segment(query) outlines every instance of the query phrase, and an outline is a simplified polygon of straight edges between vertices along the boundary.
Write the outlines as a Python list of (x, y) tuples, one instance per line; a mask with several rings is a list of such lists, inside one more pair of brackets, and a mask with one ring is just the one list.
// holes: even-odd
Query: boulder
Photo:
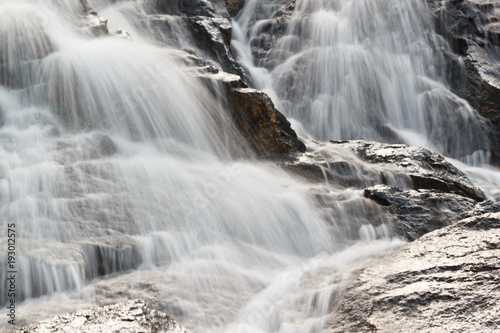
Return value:
[[(465, 218), (479, 214), (492, 209), (495, 204), (487, 200), (483, 192), (474, 186), (466, 176), (442, 157), (423, 148), (407, 146), (402, 144), (387, 144), (357, 140), (314, 144), (307, 153), (297, 154), (293, 160), (282, 163), (283, 168), (313, 183), (327, 183), (335, 187), (339, 186), (363, 190), (363, 196), (378, 205), (379, 209), (370, 208), (372, 216), (368, 223), (376, 227), (384, 223), (389, 226), (393, 232), (409, 241), (412, 241), (431, 231), (447, 226)], [(331, 202), (327, 195), (322, 195), (318, 202)], [(334, 203), (327, 203), (323, 208), (334, 205)], [(367, 203), (363, 203), (365, 208), (369, 207)]]
[(500, 265), (498, 259), (500, 255), (500, 213), (496, 211), (464, 219), (457, 223), (427, 234), (396, 253), (386, 255), (372, 263), (359, 274), (351, 284), (337, 310), (332, 316), (326, 332), (496, 332), (500, 326), (500, 291), (498, 287), (500, 283)]
[(286, 155), (297, 152), (305, 152), (305, 146), (298, 138), (285, 116), (275, 109), (274, 105), (269, 97), (261, 91), (250, 88), (235, 88), (231, 90), (229, 103), (231, 104), (233, 112), (232, 117), (237, 127), (241, 132), (246, 142), (258, 155), (268, 157), (276, 157)]
[[(409, 146), (402, 144), (389, 144), (359, 140), (350, 141), (332, 141), (328, 143), (317, 143), (319, 149), (298, 156), (292, 163), (287, 163), (284, 167), (294, 170), (299, 174), (310, 180), (324, 181), (326, 177), (346, 186), (352, 186), (365, 187), (380, 184), (387, 184), (392, 185), (397, 184), (396, 180), (391, 181), (391, 177), (400, 177), (399, 184), (405, 183), (404, 179), (408, 179), (408, 185), (415, 190), (425, 189), (432, 190), (442, 193), (451, 193), (472, 199), (478, 202), (485, 200), (485, 196), (480, 189), (476, 188), (464, 174), (454, 166), (446, 161), (443, 157), (424, 148)], [(374, 169), (355, 161), (346, 151), (354, 153), (361, 160), (379, 167)], [(362, 178), (358, 175), (367, 175)], [(339, 148), (345, 151), (338, 151)]]

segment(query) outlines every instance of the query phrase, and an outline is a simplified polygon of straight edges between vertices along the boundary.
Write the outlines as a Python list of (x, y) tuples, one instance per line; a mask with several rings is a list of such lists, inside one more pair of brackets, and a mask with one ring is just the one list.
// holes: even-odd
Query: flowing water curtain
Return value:
[[(405, 143), (424, 146), (450, 156), (463, 158), (477, 151), (489, 151), (491, 133), (486, 123), (467, 103), (450, 92), (447, 81), (449, 65), (444, 53), (448, 47), (445, 41), (435, 33), (425, 3), (419, 0), (396, 1), (352, 0), (323, 1), (319, 0), (294, 1), (294, 6), (283, 13), (283, 2), (266, 1), (262, 2), (249, 1), (236, 20), (238, 27), (233, 44), (257, 84), (271, 92), (282, 111), (299, 122), (305, 136), (320, 140), (343, 139), (363, 139)], [(249, 62), (249, 54), (254, 56)]]
[[(103, 240), (104, 247), (88, 240), (108, 237), (107, 228), (121, 232), (126, 246), (128, 235), (140, 232), (135, 224), (141, 221), (140, 206), (133, 204), (135, 196), (150, 195), (147, 199), (161, 207), (167, 203), (156, 197), (154, 180), (146, 179), (150, 187), (127, 188), (127, 176), (134, 176), (119, 168), (111, 156), (165, 151), (190, 159), (202, 158), (207, 151), (210, 162), (219, 156), (227, 158), (226, 135), (232, 131), (225, 123), (218, 103), (201, 83), (172, 58), (169, 52), (151, 45), (111, 37), (99, 39), (90, 38), (81, 26), (78, 2), (54, 2), (52, 7), (38, 1), (4, 2), (0, 7), (7, 18), (1, 22), (0, 36), (2, 40), (1, 59), (2, 79), (1, 100), (2, 128), (2, 224), (16, 220), (21, 241), (20, 251), (24, 274), (21, 299), (83, 286), (83, 281), (94, 276), (98, 263), (82, 255), (90, 248), (112, 248), (117, 239)], [(134, 265), (126, 262), (110, 264), (123, 269)], [(138, 159), (138, 164), (147, 169), (147, 161)], [(103, 257), (102, 252), (93, 257)]]

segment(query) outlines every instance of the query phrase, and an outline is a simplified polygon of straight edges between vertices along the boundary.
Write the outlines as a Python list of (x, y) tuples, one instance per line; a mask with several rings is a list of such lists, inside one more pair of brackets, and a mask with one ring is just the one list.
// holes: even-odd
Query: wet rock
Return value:
[(237, 127), (241, 132), (247, 144), (259, 155), (267, 157), (281, 156), (300, 151), (305, 152), (305, 145), (298, 139), (296, 134), (291, 127), (287, 119), (277, 110), (269, 97), (261, 91), (249, 88), (236, 88), (231, 91), (231, 102), (233, 111), (232, 116)]
[(243, 7), (245, 3), (245, 1), (243, 0), (225, 0), (225, 4), (230, 15), (232, 16), (236, 16), (238, 13)]
[(81, 245), (85, 260), (86, 266), (85, 277), (88, 280), (101, 276), (137, 268), (142, 262), (136, 243), (129, 238), (119, 236), (115, 237), (102, 237), (84, 241)]
[(465, 219), (453, 225), (431, 232), (397, 252), (385, 256), (372, 263), (355, 278), (347, 291), (343, 300), (331, 319), (326, 332), (486, 332), (496, 332), (500, 326), (500, 279), (498, 258), (500, 254), (500, 213), (487, 213), (481, 215)]
[(87, 27), (90, 31), (93, 36), (97, 36), (108, 35), (109, 31), (107, 25), (107, 19), (100, 17), (96, 11), (92, 8), (86, 0), (80, 0), (81, 7), (81, 11), (83, 16), (83, 25)]
[(476, 201), (481, 201), (485, 200), (485, 196), (480, 189), (476, 188), (467, 178), (463, 173), (451, 164), (445, 161), (443, 157), (424, 148), (408, 146), (403, 144), (387, 144), (355, 140), (353, 141), (331, 142), (334, 144), (348, 148), (365, 161), (381, 165), (387, 165), (397, 168), (409, 176), (412, 182), (413, 189), (429, 189), (444, 193), (451, 193), (470, 198)]
[(280, 45), (279, 41), (287, 32), (289, 27), (289, 23), (295, 8), (295, 1), (287, 1), (284, 0), (275, 2), (273, 5), (257, 4), (256, 14), (252, 19), (251, 26), (259, 22), (252, 30), (250, 34), (250, 43), (253, 57), (259, 66), (267, 68), (271, 70), (285, 60), (291, 55), (288, 50), (284, 50)]
[(216, 10), (212, 1), (208, 0), (157, 0), (157, 8), (160, 13), (164, 13), (174, 15), (181, 13), (190, 16), (198, 16), (215, 17)]
[(243, 72), (241, 68), (234, 59), (230, 46), (231, 38), (231, 22), (225, 18), (210, 18), (199, 16), (189, 18), (189, 26), (192, 32), (195, 42), (200, 49), (210, 55), (221, 67), (224, 71), (244, 76)]
[[(439, 155), (421, 147), (414, 147), (401, 144), (389, 144), (358, 140), (350, 141), (332, 141), (328, 143), (317, 143), (317, 150), (297, 156), (294, 161), (283, 166), (312, 181), (333, 181), (344, 186), (368, 187), (373, 185), (382, 184), (408, 187), (415, 190), (422, 189), (433, 190), (439, 193), (450, 193), (473, 199), (479, 202), (486, 199), (484, 193), (473, 185), (463, 173)], [(359, 159), (377, 167), (372, 167), (355, 160)]]
[(392, 223), (397, 234), (401, 235), (408, 240), (412, 241), (431, 231), (441, 228), (469, 216), (470, 212), (475, 208), (476, 202), (472, 199), (457, 195), (446, 193), (441, 193), (431, 190), (401, 190), (395, 186), (381, 185), (369, 187), (364, 190), (365, 197), (373, 200), (384, 208), (388, 215), (393, 217)]
[[(492, 211), (493, 204), (486, 200), (482, 191), (474, 187), (466, 176), (442, 157), (423, 148), (407, 146), (400, 144), (386, 144), (356, 140), (327, 143), (316, 143), (308, 152), (296, 155), (295, 159), (282, 164), (283, 168), (313, 183), (327, 183), (331, 186), (340, 186), (363, 190), (364, 197), (371, 200), (381, 207), (384, 222), (391, 226), (391, 230), (407, 240), (412, 241), (431, 231), (444, 227), (464, 218)], [(376, 226), (381, 224), (380, 218), (374, 216), (372, 224)]]
[(16, 333), (41, 332), (45, 333), (58, 332), (83, 332), (87, 333), (94, 332), (151, 332), (174, 333), (189, 333), (190, 331), (179, 324), (172, 318), (164, 313), (158, 311), (141, 300), (137, 300), (108, 306), (61, 315), (17, 330)]
[(113, 141), (109, 136), (99, 133), (95, 133), (77, 142), (73, 142), (62, 140), (57, 141), (55, 145), (55, 157), (56, 161), (62, 164), (66, 164), (79, 161), (88, 160), (95, 160), (100, 159), (114, 155), (117, 151), (117, 147)]
[[(187, 39), (202, 57), (215, 61), (221, 70), (245, 77), (244, 72), (240, 65), (236, 62), (230, 45), (232, 29), (230, 18), (223, 0), (212, 1), (208, 0), (187, 1), (181, 0), (165, 0), (157, 2), (156, 9), (159, 14), (151, 15), (150, 19), (153, 27), (158, 31), (156, 38), (157, 38), (168, 44), (172, 44), (172, 39), (176, 39), (180, 35), (186, 36), (178, 46), (185, 47)], [(169, 37), (165, 38), (165, 34)]]
[(132, 38), (128, 32), (121, 29), (114, 29), (109, 31), (109, 34), (112, 35), (129, 40), (132, 40)]
[[(462, 83), (454, 87), (456, 93), (467, 100), (482, 116), (491, 121), (497, 140), (491, 144), (495, 151), (493, 157), (494, 163), (500, 163), (499, 155), (500, 139), (500, 40), (498, 36), (499, 26), (500, 4), (495, 1), (486, 0), (446, 1), (428, 0), (429, 6), (435, 22), (436, 31), (447, 38), (450, 42), (454, 51), (458, 53), (463, 59), (463, 67), (457, 66), (451, 71), (458, 73), (463, 69), (465, 73), (461, 79)], [(454, 80), (459, 83), (460, 77)]]

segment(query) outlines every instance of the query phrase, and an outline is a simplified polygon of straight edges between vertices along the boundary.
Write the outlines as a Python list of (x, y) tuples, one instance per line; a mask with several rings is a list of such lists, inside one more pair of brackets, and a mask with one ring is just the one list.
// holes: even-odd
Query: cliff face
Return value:
[[(232, 25), (230, 15), (236, 15), (243, 6), (243, 1), (202, 0), (198, 1), (184, 1), (158, 0), (151, 16), (151, 20), (161, 30), (163, 25), (174, 17), (181, 21), (186, 30), (192, 49), (188, 51), (198, 57), (203, 58), (202, 63), (211, 63), (210, 72), (216, 75), (206, 75), (205, 78), (214, 81), (221, 89), (216, 93), (221, 94), (225, 105), (231, 112), (231, 118), (241, 133), (248, 149), (259, 157), (281, 158), (292, 155), (296, 152), (305, 151), (305, 146), (299, 139), (287, 120), (274, 106), (270, 98), (264, 92), (253, 89), (247, 89), (248, 79), (243, 69), (236, 60), (231, 44)], [(237, 75), (240, 79), (228, 80), (229, 75)]]
[(453, 70), (454, 74), (452, 78), (455, 92), (469, 102), (480, 114), (491, 122), (496, 137), (494, 163), (499, 163), (500, 129), (500, 5), (497, 1), (481, 0), (447, 1), (440, 1), (428, 0), (429, 7), (434, 20), (436, 31), (447, 39), (455, 52), (463, 60), (463, 64), (456, 66)]
[[(499, 205), (487, 199), (500, 199), (485, 194), (471, 183), (467, 176), (440, 156), (426, 149), (364, 141), (342, 141), (319, 143), (315, 152), (307, 151), (284, 115), (277, 110), (268, 95), (251, 87), (251, 83), (244, 70), (236, 60), (231, 44), (231, 18), (243, 7), (244, 1), (223, 0), (153, 0), (149, 13), (144, 13), (143, 23), (153, 27), (154, 37), (158, 42), (178, 47), (180, 59), (196, 68), (199, 76), (229, 111), (229, 117), (239, 131), (250, 156), (279, 158), (284, 169), (316, 186), (318, 200), (326, 210), (334, 198), (317, 190), (327, 180), (345, 188), (356, 188), (387, 220), (370, 222), (377, 226), (388, 221), (396, 233), (412, 243), (401, 251), (382, 258), (358, 273), (331, 319), (328, 330), (333, 332), (366, 331), (396, 332), (423, 331), (493, 331), (499, 324), (498, 264), (496, 259), (499, 255)], [(479, 0), (463, 1), (429, 1), (429, 7), (434, 17), (437, 32), (449, 39), (456, 54), (449, 54), (450, 67), (453, 71), (454, 89), (491, 122), (497, 137), (493, 147), (500, 147), (500, 72), (498, 61), (500, 53), (499, 10), (498, 3)], [(142, 302), (131, 302), (63, 316), (25, 328), (18, 332), (58, 332), (70, 329), (74, 332), (133, 330), (149, 332), (189, 332), (166, 315), (157, 312)], [(267, 55), (280, 53), (275, 42), (284, 32), (295, 7), (295, 1), (277, 1), (272, 9), (276, 14), (265, 24), (261, 34), (253, 43), (252, 53), (258, 63), (267, 68), (276, 67), (276, 57)], [(101, 271), (90, 273), (90, 278), (136, 268), (135, 249), (131, 246), (112, 243), (109, 249), (88, 244), (89, 251), (99, 258)], [(114, 34), (129, 38), (125, 31), (109, 31), (105, 18), (100, 17), (85, 0), (81, 0), (82, 23), (92, 35)], [(106, 270), (106, 255), (119, 257), (123, 265)], [(175, 40), (176, 28), (185, 32), (186, 41)], [(104, 150), (113, 150), (105, 138), (97, 138)], [(363, 162), (355, 165), (347, 156), (349, 151)], [(402, 186), (396, 186), (389, 177), (400, 177)], [(460, 59), (463, 59), (464, 76), (459, 75)]]

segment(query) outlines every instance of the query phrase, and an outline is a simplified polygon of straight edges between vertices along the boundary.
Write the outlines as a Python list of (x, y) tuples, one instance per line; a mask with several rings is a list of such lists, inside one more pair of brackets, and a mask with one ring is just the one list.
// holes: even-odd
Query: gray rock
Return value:
[[(384, 213), (373, 214), (370, 224), (376, 227), (382, 223), (388, 223), (391, 227), (392, 231), (410, 241), (414, 240), (429, 232), (446, 226), (468, 217), (495, 211), (500, 208), (489, 201), (485, 201), (485, 197), (481, 190), (473, 186), (466, 176), (442, 157), (423, 148), (406, 146), (401, 144), (386, 144), (356, 140), (326, 143), (316, 143), (316, 150), (296, 155), (295, 159), (282, 164), (283, 168), (313, 183), (329, 182), (331, 185), (364, 189), (364, 197), (379, 205)], [(326, 200), (319, 198), (319, 203)]]
[(403, 144), (386, 144), (356, 140), (355, 141), (339, 142), (331, 142), (347, 148), (354, 152), (365, 161), (381, 165), (389, 165), (402, 171), (410, 177), (414, 189), (430, 189), (445, 193), (452, 193), (467, 197), (479, 202), (485, 200), (485, 196), (480, 189), (476, 188), (467, 178), (463, 173), (451, 164), (445, 161), (443, 157), (424, 148), (408, 146)]
[(394, 186), (378, 185), (377, 186), (369, 187), (364, 190), (365, 197), (373, 200), (384, 207), (387, 213), (395, 218), (393, 221), (393, 225), (396, 232), (408, 240), (412, 241), (431, 231), (441, 228), (469, 216), (470, 212), (475, 208), (476, 202), (472, 199), (458, 195), (447, 193), (441, 193), (431, 190), (409, 190), (403, 191)]
[(22, 328), (15, 333), (42, 333), (69, 332), (73, 333), (110, 332), (129, 332), (182, 333), (189, 333), (190, 331), (179, 324), (171, 317), (151, 307), (141, 300), (137, 300), (88, 310), (78, 311), (74, 313), (66, 314)]
[(204, 52), (205, 52), (219, 64), (223, 70), (232, 73), (244, 76), (240, 67), (235, 61), (230, 48), (231, 36), (231, 22), (225, 18), (212, 18), (200, 16), (196, 16), (189, 19), (189, 28), (190, 28), (197, 46)]
[(453, 78), (457, 82), (463, 81), (459, 85), (454, 87), (456, 93), (467, 100), (480, 114), (491, 122), (497, 140), (490, 145), (495, 149), (493, 159), (496, 164), (500, 163), (500, 50), (500, 41), (499, 37), (500, 25), (498, 18), (500, 11), (500, 5), (497, 1), (485, 0), (445, 1), (427, 0), (435, 22), (437, 32), (446, 37), (450, 42), (454, 51), (463, 57), (463, 65), (458, 64), (449, 72), (460, 73), (462, 69), (466, 71), (462, 78), (458, 77)]
[[(443, 157), (424, 148), (408, 146), (403, 144), (389, 144), (357, 140), (350, 141), (332, 141), (328, 143), (318, 143), (318, 147), (325, 147), (314, 152), (309, 152), (299, 156), (292, 162), (283, 166), (310, 180), (317, 181), (332, 180), (344, 186), (366, 187), (379, 184), (400, 185), (404, 183), (406, 178), (408, 186), (415, 190), (422, 189), (434, 190), (441, 193), (451, 193), (480, 201), (485, 200), (485, 196), (480, 189), (476, 188), (461, 171), (446, 161)], [(346, 151), (350, 151), (363, 161), (379, 166), (375, 169), (356, 162)], [(394, 176), (400, 179), (399, 182), (395, 179), (391, 181)], [(339, 147), (345, 151), (338, 151)]]
[(361, 272), (348, 289), (346, 295), (331, 319), (325, 332), (497, 332), (500, 325), (500, 291), (497, 287), (500, 283), (500, 265), (498, 259), (500, 255), (500, 213), (486, 213), (486, 214), (465, 219), (455, 224), (427, 234), (398, 252), (385, 256), (374, 262)]
[(108, 35), (109, 31), (107, 25), (107, 19), (99, 16), (97, 12), (92, 8), (86, 0), (80, 0), (81, 8), (81, 12), (83, 16), (83, 22), (82, 20), (83, 25), (87, 27), (93, 36), (97, 36)]

